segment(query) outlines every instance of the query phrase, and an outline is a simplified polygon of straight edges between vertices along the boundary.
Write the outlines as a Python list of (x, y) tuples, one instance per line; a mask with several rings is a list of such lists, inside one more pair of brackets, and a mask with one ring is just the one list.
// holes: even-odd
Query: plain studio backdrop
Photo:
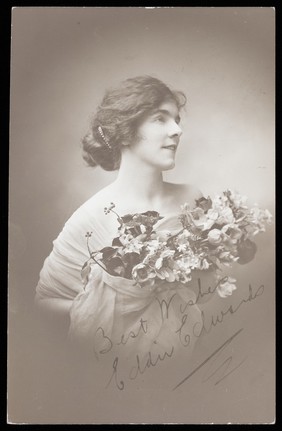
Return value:
[[(257, 240), (259, 250), (254, 261), (241, 269), (238, 276), (243, 286), (265, 284), (264, 294), (251, 304), (247, 304), (240, 318), (247, 325), (246, 338), (239, 350), (251, 345), (248, 360), (233, 381), (225, 379), (224, 387), (214, 386), (212, 395), (208, 396), (204, 386), (195, 393), (174, 393), (159, 401), (145, 394), (136, 403), (129, 398), (121, 409), (113, 402), (92, 400), (76, 397), (50, 385), (50, 379), (39, 380), (41, 358), (34, 340), (33, 299), (40, 269), (52, 248), (52, 243), (73, 211), (96, 192), (115, 179), (116, 173), (86, 167), (81, 156), (80, 139), (87, 132), (91, 116), (107, 88), (124, 79), (138, 75), (149, 74), (186, 93), (188, 102), (182, 117), (183, 134), (176, 158), (176, 167), (164, 175), (168, 181), (195, 184), (208, 196), (229, 188), (249, 197), (249, 205), (256, 203), (274, 213), (274, 31), (275, 11), (271, 8), (249, 7), (201, 8), (196, 7), (166, 8), (19, 7), (12, 10), (10, 182), (9, 275), (9, 307), (10, 311), (9, 340), (8, 408), (10, 422), (44, 423), (171, 422), (195, 423), (208, 422), (271, 422), (274, 418), (274, 252), (273, 226)], [(233, 318), (225, 327), (238, 329)], [(79, 402), (84, 403), (84, 410), (76, 409)]]

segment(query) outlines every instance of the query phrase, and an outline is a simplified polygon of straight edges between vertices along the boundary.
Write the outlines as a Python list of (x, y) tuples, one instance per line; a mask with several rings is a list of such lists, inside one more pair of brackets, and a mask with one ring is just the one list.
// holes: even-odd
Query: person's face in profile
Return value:
[(179, 125), (180, 120), (179, 111), (176, 105), (173, 101), (169, 101), (163, 103), (148, 115), (138, 128), (137, 135), (138, 136), (137, 141), (130, 146), (130, 150), (139, 158), (150, 165), (162, 170), (167, 170), (172, 169), (175, 165), (175, 157), (180, 138), (182, 131)]

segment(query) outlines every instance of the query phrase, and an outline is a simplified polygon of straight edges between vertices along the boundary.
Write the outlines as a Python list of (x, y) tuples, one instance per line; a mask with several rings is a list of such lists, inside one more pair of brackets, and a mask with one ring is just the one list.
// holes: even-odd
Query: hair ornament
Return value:
[(105, 136), (103, 132), (103, 130), (101, 126), (98, 126), (98, 131), (102, 138), (102, 139), (106, 145), (111, 151), (112, 149), (111, 145), (110, 145), (108, 140)]

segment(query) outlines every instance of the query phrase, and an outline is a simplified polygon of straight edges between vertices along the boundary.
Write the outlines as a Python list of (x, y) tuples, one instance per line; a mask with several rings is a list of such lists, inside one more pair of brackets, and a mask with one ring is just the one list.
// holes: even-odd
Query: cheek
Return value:
[(147, 121), (140, 126), (139, 129), (140, 134), (145, 135), (151, 135), (157, 132), (160, 128), (160, 122), (154, 121)]
[(153, 142), (161, 140), (163, 135), (159, 129), (155, 127), (151, 127), (153, 128), (148, 128), (144, 130), (140, 130), (139, 137), (140, 137), (140, 141), (149, 142)]

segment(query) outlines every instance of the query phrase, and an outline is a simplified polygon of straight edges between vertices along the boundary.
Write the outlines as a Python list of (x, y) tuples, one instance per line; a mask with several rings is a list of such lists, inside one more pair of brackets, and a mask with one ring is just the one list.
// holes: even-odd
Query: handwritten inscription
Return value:
[(144, 374), (145, 370), (151, 367), (155, 367), (160, 361), (164, 361), (167, 358), (171, 358), (173, 354), (174, 350), (174, 349), (173, 345), (170, 351), (171, 352), (165, 352), (162, 355), (159, 353), (154, 357), (151, 351), (148, 353), (148, 357), (143, 365), (141, 365), (141, 362), (138, 354), (136, 357), (137, 363), (137, 365), (131, 368), (129, 375), (130, 379), (135, 380), (139, 373), (140, 374)]
[[(204, 332), (209, 333), (215, 327), (223, 322), (227, 315), (233, 315), (240, 309), (243, 304), (250, 303), (263, 294), (264, 290), (264, 286), (260, 285), (255, 291), (249, 283), (247, 296), (242, 299), (236, 306), (230, 305), (224, 310), (214, 313), (209, 316), (203, 309), (201, 312), (201, 321), (193, 322), (189, 314), (190, 307), (195, 306), (201, 298), (214, 292), (215, 288), (211, 288), (206, 292), (202, 292), (200, 280), (199, 281), (199, 290), (196, 300), (182, 301), (178, 306), (180, 318), (178, 328), (174, 328), (174, 332), (180, 344), (184, 348), (189, 348), (192, 338), (200, 338)], [(175, 355), (175, 346), (171, 345), (159, 351), (154, 352), (152, 349), (143, 355), (136, 353), (130, 362), (126, 364), (128, 369), (124, 370), (122, 358), (119, 354), (114, 354), (110, 376), (106, 388), (112, 384), (120, 390), (124, 390), (127, 382), (135, 380), (149, 369), (157, 366), (164, 361), (170, 360)], [(221, 345), (194, 370), (191, 372), (172, 389), (175, 390), (184, 383), (205, 365), (210, 365), (202, 381), (206, 382), (214, 379), (214, 384), (217, 385), (234, 372), (245, 362), (246, 357), (236, 364), (232, 355), (222, 359), (220, 357), (226, 348), (243, 329), (243, 327)], [(146, 337), (150, 328), (150, 322), (141, 318), (137, 329), (121, 335), (118, 341), (114, 341), (107, 335), (102, 327), (97, 328), (96, 335), (100, 341), (100, 350), (97, 352), (94, 348), (95, 356), (101, 355), (105, 355), (112, 351), (114, 347), (125, 348), (130, 341), (133, 341), (139, 337)], [(175, 306), (174, 302), (176, 295), (174, 293), (168, 301), (157, 299), (162, 323), (169, 320), (171, 307)], [(190, 318), (191, 320), (191, 326), (186, 326)], [(157, 342), (152, 343), (156, 347)]]
[[(164, 352), (164, 354), (159, 353), (154, 356), (152, 352), (148, 352), (147, 358), (143, 361), (143, 365), (138, 353), (136, 356), (136, 364), (130, 369), (129, 374), (129, 378), (134, 381), (138, 376), (144, 374), (147, 369), (151, 367), (155, 367), (158, 363), (163, 361), (167, 358), (171, 358), (173, 356), (174, 348), (172, 345), (170, 352)], [(111, 383), (113, 379), (118, 389), (123, 390), (125, 386), (124, 381), (119, 378), (119, 372), (118, 367), (119, 361), (119, 357), (115, 357), (113, 364), (113, 369), (112, 374), (108, 383), (106, 387)]]
[(185, 333), (185, 330), (182, 329), (184, 328), (188, 318), (188, 314), (184, 314), (182, 317), (181, 326), (176, 331), (177, 335), (178, 334), (180, 342), (184, 347), (188, 347), (190, 343), (191, 337), (192, 336), (188, 333)]
[(141, 318), (140, 321), (140, 326), (136, 334), (134, 331), (130, 331), (128, 335), (122, 334), (121, 337), (120, 341), (116, 344), (119, 345), (126, 345), (129, 339), (133, 339), (137, 338), (140, 334), (142, 332), (145, 334), (147, 334), (148, 328), (147, 321)]

